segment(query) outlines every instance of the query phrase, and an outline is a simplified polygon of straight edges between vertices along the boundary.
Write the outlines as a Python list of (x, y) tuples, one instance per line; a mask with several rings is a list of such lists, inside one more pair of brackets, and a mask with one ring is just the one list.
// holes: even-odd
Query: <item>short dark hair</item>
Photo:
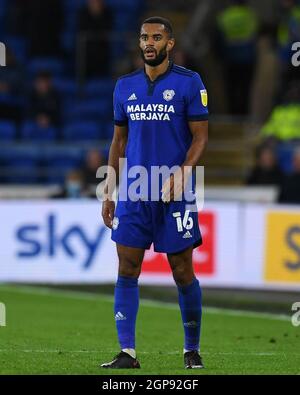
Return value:
[(173, 30), (171, 22), (167, 19), (163, 17), (155, 16), (147, 18), (143, 21), (142, 25), (147, 23), (152, 24), (160, 24), (164, 25), (164, 30), (168, 33), (169, 37), (169, 38), (173, 38)]

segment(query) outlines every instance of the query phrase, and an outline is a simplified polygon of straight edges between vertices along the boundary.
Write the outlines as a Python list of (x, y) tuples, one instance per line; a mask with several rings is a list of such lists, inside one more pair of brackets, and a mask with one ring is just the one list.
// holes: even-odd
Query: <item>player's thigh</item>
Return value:
[(194, 277), (194, 272), (192, 260), (193, 246), (190, 246), (182, 251), (174, 253), (168, 253), (167, 255), (168, 261), (172, 271), (175, 281), (181, 285), (186, 285), (192, 282)]
[(119, 275), (127, 276), (132, 277), (137, 277), (140, 273), (145, 251), (145, 249), (126, 246), (121, 244), (117, 243), (117, 252), (119, 260)]

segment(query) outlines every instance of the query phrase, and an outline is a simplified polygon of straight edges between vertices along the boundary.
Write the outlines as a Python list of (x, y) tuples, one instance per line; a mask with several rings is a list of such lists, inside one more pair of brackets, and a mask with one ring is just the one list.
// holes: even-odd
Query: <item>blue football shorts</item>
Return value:
[(113, 221), (112, 232), (111, 239), (117, 243), (126, 246), (138, 248), (149, 249), (152, 243), (154, 244), (154, 252), (173, 253), (179, 252), (191, 246), (194, 248), (202, 244), (202, 239), (199, 227), (198, 217), (198, 213), (189, 209), (186, 201), (177, 201), (165, 203), (160, 200), (156, 202), (139, 200), (135, 202), (130, 200), (126, 201), (118, 200)]

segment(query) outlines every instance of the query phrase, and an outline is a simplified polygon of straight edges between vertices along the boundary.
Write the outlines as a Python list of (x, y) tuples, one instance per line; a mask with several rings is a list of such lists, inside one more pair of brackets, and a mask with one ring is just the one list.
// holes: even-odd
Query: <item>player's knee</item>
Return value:
[(173, 277), (177, 285), (183, 286), (188, 285), (192, 280), (194, 276), (193, 270), (189, 265), (184, 262), (180, 262), (172, 267)]
[(126, 257), (126, 258), (123, 257), (119, 259), (119, 275), (128, 277), (132, 277), (136, 278), (139, 276), (141, 269), (141, 265), (140, 263)]
[(174, 279), (177, 284), (182, 285), (186, 282), (187, 278), (187, 274), (183, 265), (177, 265), (173, 270), (173, 275)]

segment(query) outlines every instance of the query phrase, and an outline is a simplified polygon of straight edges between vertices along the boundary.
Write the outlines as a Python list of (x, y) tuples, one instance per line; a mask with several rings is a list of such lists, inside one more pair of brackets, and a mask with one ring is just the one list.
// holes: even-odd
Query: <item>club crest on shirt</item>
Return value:
[(171, 101), (175, 95), (175, 91), (173, 90), (165, 90), (163, 93), (163, 98), (167, 101)]
[(208, 103), (208, 97), (207, 92), (204, 88), (204, 90), (200, 90), (201, 97), (201, 101), (204, 107), (206, 107)]

